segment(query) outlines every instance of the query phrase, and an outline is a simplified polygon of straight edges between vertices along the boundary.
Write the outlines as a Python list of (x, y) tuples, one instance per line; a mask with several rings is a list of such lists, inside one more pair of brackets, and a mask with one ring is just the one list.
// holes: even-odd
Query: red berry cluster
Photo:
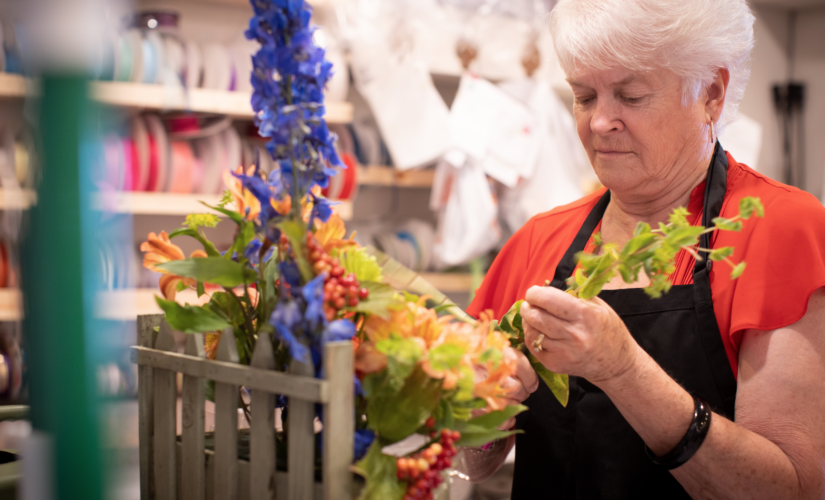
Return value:
[(332, 320), (340, 310), (347, 306), (354, 307), (358, 305), (361, 300), (366, 300), (369, 295), (369, 289), (361, 288), (359, 282), (353, 273), (345, 274), (345, 270), (340, 264), (339, 260), (330, 256), (317, 241), (311, 233), (307, 233), (307, 245), (310, 262), (316, 274), (327, 272), (328, 274), (324, 284), (325, 302), (325, 311), (328, 319)]
[(409, 457), (398, 458), (396, 463), (398, 480), (407, 480), (407, 488), (405, 493), (404, 500), (433, 500), (432, 490), (438, 486), (442, 481), (440, 473), (452, 465), (452, 458), (457, 452), (454, 442), (461, 438), (460, 432), (442, 428), (440, 441), (432, 444), (424, 450)]

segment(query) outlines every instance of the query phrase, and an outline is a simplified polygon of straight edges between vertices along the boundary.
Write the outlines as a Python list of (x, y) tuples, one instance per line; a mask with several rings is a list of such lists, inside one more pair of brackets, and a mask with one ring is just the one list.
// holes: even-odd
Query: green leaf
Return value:
[(733, 254), (735, 248), (731, 247), (722, 247), (714, 250), (710, 252), (708, 258), (713, 261), (718, 261), (723, 260)]
[(717, 229), (728, 231), (741, 231), (743, 225), (741, 221), (733, 221), (722, 217), (718, 217), (711, 220)]
[(376, 349), (387, 356), (387, 371), (389, 378), (388, 383), (396, 389), (399, 389), (415, 367), (417, 363), (423, 355), (423, 351), (419, 344), (412, 339), (408, 338), (402, 338), (396, 334), (392, 334), (390, 338), (379, 341), (376, 345)]
[(698, 242), (699, 236), (704, 231), (704, 227), (700, 226), (687, 226), (683, 227), (678, 227), (671, 230), (668, 233), (665, 237), (664, 243), (678, 249), (685, 246), (695, 246)]
[(381, 451), (384, 444), (379, 439), (375, 439), (364, 458), (355, 465), (354, 471), (366, 479), (365, 484), (358, 500), (402, 500), (406, 489), (406, 483), (397, 479), (396, 457), (385, 455)]
[(220, 256), (221, 254), (211, 242), (201, 235), (196, 230), (185, 228), (180, 228), (169, 234), (170, 239), (183, 235), (193, 237), (200, 242), (208, 256)]
[(185, 221), (182, 225), (187, 227), (192, 230), (196, 230), (201, 227), (208, 227), (213, 228), (217, 226), (220, 220), (215, 214), (207, 213), (196, 213), (194, 214), (188, 214), (185, 219)]
[(740, 200), (739, 209), (739, 216), (743, 219), (748, 219), (755, 213), (757, 217), (764, 217), (764, 208), (759, 198), (753, 197), (745, 197)]
[(467, 425), (458, 429), (461, 433), (461, 438), (455, 443), (457, 446), (470, 447), (476, 447), (485, 445), (496, 440), (503, 439), (515, 434), (523, 433), (522, 430), (501, 431), (497, 430), (492, 430), (477, 426), (471, 425)]
[(196, 288), (197, 296), (200, 297), (205, 294), (205, 290), (204, 283), (201, 281), (197, 281), (196, 286)]
[(244, 252), (248, 245), (255, 237), (255, 227), (253, 223), (248, 221), (242, 221), (239, 225), (233, 244), (224, 254), (224, 258), (228, 260), (232, 260), (236, 257), (240, 260), (245, 260), (246, 258)]
[(569, 399), (569, 377), (565, 374), (557, 374), (545, 368), (531, 352), (527, 351), (528, 358), (531, 365), (537, 373), (542, 381), (546, 384), (556, 398), (563, 407), (566, 407)]
[(741, 276), (744, 271), (746, 267), (746, 263), (744, 262), (740, 262), (739, 264), (734, 267), (730, 275), (731, 279), (736, 279)]
[(178, 260), (158, 264), (158, 267), (178, 276), (195, 279), (207, 283), (211, 283), (230, 288), (255, 281), (257, 276), (254, 270), (239, 263), (219, 257), (208, 257), (206, 258), (194, 258)]
[(307, 253), (306, 242), (307, 226), (302, 220), (291, 220), (287, 219), (278, 225), (281, 230), (288, 238), (292, 247), (295, 260), (304, 281), (308, 282), (315, 276), (310, 265), (306, 258)]
[(179, 281), (176, 286), (177, 293), (178, 292), (180, 292), (187, 288), (187, 285), (184, 284), (183, 281)]
[(264, 263), (262, 273), (263, 277), (265, 296), (268, 298), (275, 298), (275, 286), (274, 282), (279, 274), (278, 259), (274, 256)]
[(338, 257), (340, 264), (347, 272), (355, 275), (359, 282), (368, 281), (379, 282), (383, 280), (382, 270), (375, 256), (369, 254), (362, 248), (349, 247), (339, 252)]
[(441, 398), (441, 381), (432, 379), (417, 366), (407, 378), (401, 390), (396, 392), (379, 391), (368, 402), (366, 412), (369, 426), (384, 440), (390, 443), (396, 442), (407, 437), (421, 427), (434, 410)]
[(433, 417), (436, 423), (436, 428), (440, 429), (445, 428), (450, 429), (454, 429), (455, 425), (455, 419), (453, 406), (447, 397), (443, 397), (433, 412)]
[(201, 333), (221, 330), (231, 325), (222, 318), (210, 310), (205, 307), (188, 305), (182, 306), (174, 301), (168, 301), (156, 296), (155, 298), (157, 303), (166, 314), (166, 320), (173, 329), (186, 333)]
[(233, 201), (232, 196), (229, 190), (225, 190), (222, 194), (221, 198), (218, 203), (218, 207), (223, 209), (226, 205), (231, 203)]
[(449, 370), (458, 366), (464, 354), (464, 349), (454, 344), (442, 344), (430, 350), (428, 354), (428, 358), (433, 369), (440, 371)]
[(673, 225), (679, 227), (686, 226), (690, 225), (687, 218), (690, 214), (686, 208), (682, 207), (678, 207), (669, 215), (669, 222)]
[(360, 283), (361, 287), (365, 288), (369, 291), (369, 295), (367, 299), (359, 302), (357, 306), (346, 309), (358, 312), (375, 315), (384, 319), (389, 319), (390, 315), (390, 311), (402, 305), (394, 290), (391, 286), (386, 284), (366, 281)]
[(209, 208), (225, 215), (235, 222), (239, 224), (245, 222), (245, 218), (240, 213), (227, 209), (222, 206), (213, 206), (201, 201), (200, 203)]
[(529, 409), (523, 405), (509, 405), (502, 410), (490, 412), (470, 420), (467, 423), (470, 424), (489, 429), (495, 429), (511, 418)]

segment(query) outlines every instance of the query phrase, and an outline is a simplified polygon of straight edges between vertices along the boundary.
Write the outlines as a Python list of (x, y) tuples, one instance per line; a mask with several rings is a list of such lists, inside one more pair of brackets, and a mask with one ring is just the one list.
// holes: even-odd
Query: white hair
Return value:
[(727, 68), (730, 74), (724, 109), (715, 127), (720, 131), (735, 118), (750, 72), (749, 61), (754, 42), (753, 29), (754, 17), (745, 0), (559, 0), (550, 15), (550, 26), (559, 62), (569, 78), (576, 66), (600, 69), (624, 68), (633, 71), (648, 71), (667, 68), (683, 79), (683, 103), (695, 102), (713, 79), (718, 68)]

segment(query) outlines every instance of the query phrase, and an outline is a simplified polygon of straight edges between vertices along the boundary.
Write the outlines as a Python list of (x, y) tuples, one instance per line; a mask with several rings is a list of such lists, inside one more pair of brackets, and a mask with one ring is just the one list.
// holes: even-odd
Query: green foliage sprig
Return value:
[(703, 259), (699, 252), (707, 252), (711, 261), (724, 261), (732, 267), (731, 279), (737, 279), (745, 269), (745, 262), (735, 263), (729, 258), (733, 253), (733, 247), (710, 249), (698, 247), (700, 235), (717, 231), (742, 231), (742, 221), (754, 215), (764, 217), (764, 209), (759, 198), (745, 197), (740, 202), (738, 215), (730, 219), (719, 217), (713, 219), (712, 227), (693, 226), (687, 221), (688, 211), (682, 207), (676, 209), (670, 214), (668, 224), (660, 223), (657, 229), (652, 229), (648, 223), (639, 222), (631, 239), (620, 250), (618, 245), (602, 242), (599, 234), (593, 235), (598, 251), (593, 254), (581, 252), (577, 255), (579, 265), (574, 275), (567, 279), (567, 292), (585, 300), (596, 296), (618, 273), (627, 284), (638, 281), (640, 272), (644, 271), (650, 281), (644, 292), (656, 299), (668, 291), (672, 285), (667, 279), (675, 270), (674, 260), (678, 252), (683, 249), (699, 260)]

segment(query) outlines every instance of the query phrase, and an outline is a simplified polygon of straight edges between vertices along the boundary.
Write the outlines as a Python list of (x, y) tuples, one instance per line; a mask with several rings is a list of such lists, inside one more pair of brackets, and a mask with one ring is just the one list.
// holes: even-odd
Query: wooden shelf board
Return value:
[(16, 321), (21, 320), (23, 316), (22, 299), (22, 292), (18, 289), (4, 288), (0, 290), (0, 321)]
[[(155, 295), (160, 295), (160, 291), (155, 288), (143, 288), (102, 292), (98, 293), (97, 312), (98, 316), (105, 319), (124, 320), (134, 320), (137, 315), (162, 313), (155, 300)], [(472, 280), (470, 274), (454, 273), (425, 273), (421, 276), (441, 291), (447, 293), (469, 292)], [(187, 303), (201, 305), (207, 302), (209, 298), (207, 295), (198, 298), (194, 290), (187, 289), (177, 294), (176, 301), (182, 304)], [(3, 301), (0, 300), (0, 312), (2, 312)], [(0, 292), (0, 299), (4, 298), (1, 290)]]
[(36, 204), (36, 192), (29, 190), (18, 190), (0, 189), (0, 210), (25, 210)]
[[(104, 104), (121, 107), (162, 110), (185, 110), (226, 115), (236, 118), (251, 119), (254, 115), (250, 104), (251, 94), (243, 92), (234, 92), (204, 89), (195, 89), (187, 90), (182, 87), (174, 87), (159, 85), (124, 82), (92, 82), (91, 87), (91, 94), (94, 99)], [(348, 123), (352, 121), (353, 111), (352, 105), (347, 102), (327, 102), (325, 119), (330, 123)]]
[[(118, 213), (128, 213), (136, 215), (187, 215), (191, 213), (211, 212), (209, 208), (203, 205), (201, 201), (211, 205), (217, 205), (220, 199), (220, 195), (208, 194), (190, 194), (139, 192), (130, 192), (99, 196), (95, 205), (96, 209)], [(345, 220), (352, 219), (352, 202), (342, 202), (332, 208)]]
[(359, 167), (358, 176), (358, 182), (360, 185), (381, 186), (393, 186), (413, 188), (427, 188), (432, 186), (434, 175), (434, 170), (430, 169), (399, 171), (392, 167), (372, 165), (370, 166)]

